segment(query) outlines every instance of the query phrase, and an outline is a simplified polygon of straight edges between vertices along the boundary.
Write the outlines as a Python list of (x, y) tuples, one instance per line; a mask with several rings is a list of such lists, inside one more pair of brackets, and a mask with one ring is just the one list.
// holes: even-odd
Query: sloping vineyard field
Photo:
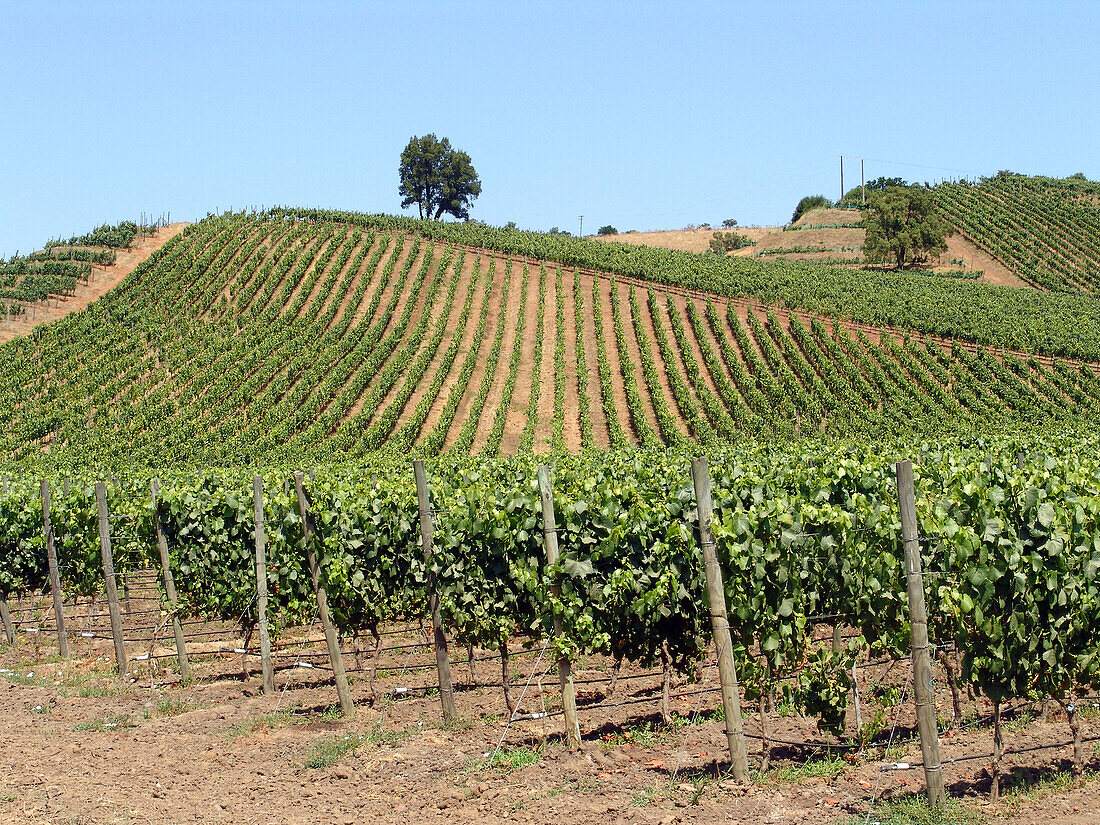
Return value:
[[(94, 306), (0, 349), (0, 365), (10, 380), (0, 386), (0, 453), (15, 461), (74, 467), (123, 461), (159, 466), (363, 457), (379, 449), (421, 454), (547, 452), (609, 446), (710, 444), (746, 437), (910, 432), (1082, 420), (1098, 414), (1100, 378), (1088, 359), (1100, 353), (1100, 334), (1088, 334), (1100, 314), (1092, 300), (970, 284), (904, 284), (913, 297), (889, 294), (890, 277), (816, 267), (746, 262), (456, 225), (436, 225), (367, 216), (307, 216), (295, 221), (282, 212), (264, 216), (233, 215), (207, 219), (168, 244)], [(798, 303), (794, 284), (820, 278), (848, 279), (854, 298), (848, 320), (825, 319), (827, 279), (816, 294), (822, 301)], [(859, 313), (862, 278), (882, 278), (874, 311)], [(936, 308), (964, 311), (954, 338), (944, 338)], [(761, 305), (755, 298), (786, 293), (788, 306)], [(1049, 345), (1012, 350), (1040, 338)], [(930, 312), (914, 316), (916, 297)]]
[(949, 221), (976, 244), (1008, 265), (1013, 272), (1037, 287), (1054, 291), (1096, 293), (1100, 286), (1100, 184), (1082, 179), (1051, 179), (1004, 172), (973, 184), (964, 182), (944, 184), (936, 188), (936, 202)]

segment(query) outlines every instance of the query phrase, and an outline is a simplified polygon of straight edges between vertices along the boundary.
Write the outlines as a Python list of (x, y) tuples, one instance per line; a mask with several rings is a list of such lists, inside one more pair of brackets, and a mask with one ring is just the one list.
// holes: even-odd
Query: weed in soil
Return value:
[(79, 731), (104, 731), (108, 732), (128, 728), (134, 727), (132, 720), (128, 714), (113, 714), (104, 718), (83, 722), (75, 726), (72, 730)]
[(311, 748), (309, 756), (303, 766), (309, 769), (322, 769), (330, 767), (338, 762), (342, 757), (358, 748), (366, 739), (362, 734), (346, 734), (341, 736), (327, 738), (317, 741)]
[(869, 818), (864, 814), (849, 820), (849, 825), (929, 825), (984, 825), (989, 821), (985, 815), (957, 800), (948, 799), (944, 808), (939, 810), (930, 808), (922, 795), (910, 795), (891, 802), (886, 802), (876, 806)]

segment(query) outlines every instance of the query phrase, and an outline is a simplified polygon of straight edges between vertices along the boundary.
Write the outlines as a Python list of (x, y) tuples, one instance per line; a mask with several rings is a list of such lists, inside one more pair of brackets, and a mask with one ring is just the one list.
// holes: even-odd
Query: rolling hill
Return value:
[(0, 364), (10, 379), (0, 388), (1, 452), (11, 461), (223, 464), (356, 457), (381, 448), (430, 455), (445, 451), (486, 454), (725, 441), (751, 436), (892, 434), (1079, 421), (1095, 416), (1100, 406), (1100, 307), (1081, 293), (1044, 293), (949, 279), (850, 270), (811, 263), (728, 258), (497, 229), (475, 224), (436, 224), (375, 215), (283, 209), (264, 213), (219, 215), (185, 228), (97, 303), (0, 348)]

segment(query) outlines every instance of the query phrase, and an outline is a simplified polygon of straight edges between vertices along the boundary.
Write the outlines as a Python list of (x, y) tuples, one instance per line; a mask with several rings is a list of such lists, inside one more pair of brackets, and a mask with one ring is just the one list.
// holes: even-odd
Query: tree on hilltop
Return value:
[(817, 208), (828, 208), (833, 206), (833, 203), (823, 195), (810, 195), (802, 198), (797, 204), (791, 220), (792, 224), (798, 221), (807, 211)]
[(401, 154), (399, 171), (400, 183), (399, 193), (403, 196), (402, 209), (416, 203), (421, 219), (428, 218), (438, 220), (446, 213), (460, 219), (468, 219), (470, 207), (481, 192), (481, 183), (467, 153), (453, 148), (448, 138), (438, 139), (433, 133), (421, 137), (413, 136)]
[(893, 187), (872, 193), (869, 197), (863, 223), (866, 232), (863, 253), (867, 262), (884, 262), (893, 258), (899, 270), (909, 264), (921, 263), (946, 250), (945, 237), (949, 229), (936, 210), (932, 192), (920, 186)]

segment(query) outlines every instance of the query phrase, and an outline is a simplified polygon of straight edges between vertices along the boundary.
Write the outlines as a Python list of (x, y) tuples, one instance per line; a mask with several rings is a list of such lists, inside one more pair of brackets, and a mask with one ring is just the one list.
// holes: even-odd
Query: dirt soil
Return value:
[(118, 251), (115, 263), (109, 266), (94, 266), (92, 278), (86, 283), (78, 283), (73, 296), (51, 298), (28, 306), (26, 313), (5, 323), (0, 319), (0, 343), (28, 334), (38, 325), (48, 323), (85, 308), (115, 287), (135, 268), (169, 240), (179, 234), (188, 224), (180, 221), (158, 229), (152, 236), (137, 240), (131, 249)]
[[(496, 653), (474, 650), (473, 673), (465, 648), (451, 647), (459, 721), (443, 726), (428, 635), (416, 624), (386, 628), (376, 679), (371, 683), (372, 642), (344, 652), (358, 711), (351, 720), (337, 716), (332, 678), (322, 669), (300, 667), (300, 662), (328, 663), (318, 628), (297, 629), (277, 640), (275, 693), (263, 695), (257, 658), (243, 676), (240, 636), (224, 626), (188, 625), (188, 635), (210, 634), (191, 644), (194, 682), (182, 685), (162, 629), (156, 644), (136, 613), (126, 620), (130, 668), (121, 680), (112, 672), (113, 650), (103, 615), (90, 617), (86, 606), (69, 611), (73, 654), (67, 663), (56, 657), (42, 601), (36, 613), (23, 613), (23, 627), (39, 625), (43, 633), (20, 634), (15, 647), (0, 650), (0, 699), (5, 709), (0, 754), (0, 823), (107, 825), (111, 823), (233, 823), (237, 824), (522, 822), (537, 823), (857, 823), (892, 801), (924, 791), (921, 770), (881, 770), (883, 747), (824, 761), (822, 749), (773, 744), (771, 770), (759, 774), (759, 715), (746, 704), (743, 712), (755, 782), (744, 787), (731, 780), (713, 661), (703, 667), (699, 681), (676, 680), (672, 688), (673, 726), (663, 727), (659, 716), (660, 673), (626, 664), (613, 697), (605, 700), (611, 663), (598, 657), (581, 661), (576, 672), (583, 750), (571, 754), (561, 742), (557, 677), (553, 664), (537, 650), (512, 649), (513, 694), (523, 715), (551, 711), (548, 717), (507, 722)], [(995, 806), (988, 803), (990, 731), (986, 727), (942, 736), (945, 779), (955, 803), (1000, 823), (1094, 823), (1100, 806), (1100, 782), (1067, 780), (1068, 747), (1007, 757), (1002, 767), (1014, 788)], [(1006, 715), (1006, 747), (1011, 750), (1069, 739), (1063, 718), (1044, 722), (1036, 715)], [(910, 698), (885, 717), (898, 723), (887, 763), (920, 765)], [(799, 715), (767, 714), (769, 736), (794, 742), (823, 741), (823, 735)], [(886, 672), (895, 688), (905, 684), (906, 661)], [(1098, 733), (1095, 709), (1082, 725), (1085, 737)], [(937, 710), (950, 718), (950, 698), (937, 691)], [(964, 715), (987, 715), (989, 707), (965, 702)], [(1100, 768), (1100, 758), (1091, 750), (1090, 770)], [(860, 669), (872, 682), (878, 667)], [(866, 692), (864, 714), (874, 712)], [(976, 754), (974, 761), (946, 761)], [(135, 660), (148, 652), (161, 659)]]

